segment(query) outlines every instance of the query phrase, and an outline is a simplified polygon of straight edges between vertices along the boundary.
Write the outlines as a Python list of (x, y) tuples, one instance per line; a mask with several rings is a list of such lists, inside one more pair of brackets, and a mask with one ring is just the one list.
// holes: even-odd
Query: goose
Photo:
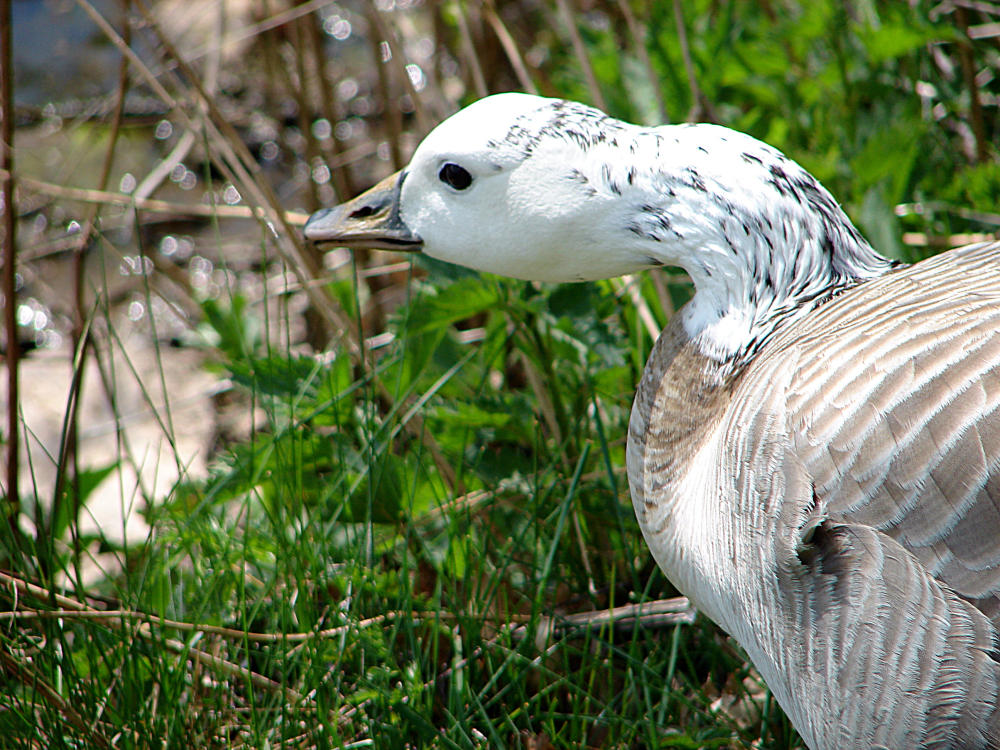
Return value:
[(824, 186), (783, 153), (747, 135), (712, 124), (636, 127), (579, 103), (510, 92), (481, 99), (440, 123), (418, 146), (408, 166), (350, 202), (312, 214), (303, 235), (316, 244), (414, 251), (474, 269), (527, 280), (565, 282), (607, 278), (665, 265), (681, 267), (693, 281), (695, 294), (660, 334), (638, 385), (627, 434), (627, 471), (636, 518), (653, 557), (674, 585), (740, 644), (810, 748), (1000, 748), (1000, 242), (975, 244), (908, 266), (875, 253)]

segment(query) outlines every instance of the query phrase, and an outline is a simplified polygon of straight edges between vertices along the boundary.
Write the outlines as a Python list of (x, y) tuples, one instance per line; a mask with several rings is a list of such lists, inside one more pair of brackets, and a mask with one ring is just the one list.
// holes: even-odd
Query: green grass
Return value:
[[(560, 617), (677, 596), (650, 562), (635, 528), (621, 470), (631, 389), (650, 341), (632, 306), (620, 302), (621, 283), (562, 286), (540, 290), (500, 279), (432, 274), (433, 283), (412, 281), (413, 299), (390, 327), (397, 341), (376, 354), (291, 355), (246, 336), (246, 308), (235, 298), (205, 315), (217, 331), (219, 365), (266, 417), (251, 441), (222, 453), (209, 480), (181, 484), (146, 516), (156, 533), (148, 544), (119, 551), (127, 568), (92, 590), (66, 590), (72, 605), (55, 600), (52, 583), (18, 593), (21, 611), (63, 610), (62, 618), (40, 617), (8, 623), (2, 637), (19, 669), (0, 718), (0, 730), (30, 747), (34, 724), (49, 728), (48, 746), (193, 742), (198, 746), (350, 746), (521, 747), (531, 740), (559, 747), (703, 747), (786, 737), (789, 729), (736, 649), (707, 622), (560, 626)], [(458, 319), (478, 322), (475, 345), (453, 323)], [(110, 609), (119, 614), (99, 619), (92, 610)]]
[[(155, 499), (121, 478), (144, 457), (125, 443), (101, 465), (76, 467), (74, 430), (82, 426), (68, 395), (61, 450), (33, 453), (28, 478), (46, 462), (62, 467), (57, 489), (32, 480), (22, 487), (19, 531), (0, 529), (0, 747), (607, 748), (802, 747), (798, 738), (736, 645), (706, 620), (621, 617), (622, 609), (678, 596), (651, 561), (634, 522), (624, 471), (624, 443), (631, 400), (655, 332), (691, 294), (684, 277), (666, 272), (586, 285), (533, 285), (485, 276), (425, 260), (401, 272), (385, 254), (365, 254), (329, 272), (297, 242), (295, 227), (238, 229), (215, 215), (197, 240), (217, 251), (212, 290), (197, 283), (190, 262), (156, 253), (156, 226), (142, 210), (128, 213), (142, 230), (123, 239), (112, 226), (120, 217), (103, 205), (106, 224), (85, 253), (102, 270), (143, 252), (156, 263), (132, 291), (153, 312), (150, 339), (168, 344), (160, 299), (187, 312), (180, 346), (198, 349), (219, 383), (218, 410), (240, 415), (252, 428), (218, 435), (207, 476), (188, 475), (178, 452), (181, 479)], [(554, 3), (506, 3), (499, 17), (541, 92), (591, 101), (633, 121), (658, 121), (657, 92), (668, 118), (710, 118), (765, 138), (815, 171), (882, 251), (913, 260), (958, 233), (994, 232), (1000, 195), (995, 76), (981, 87), (962, 73), (965, 51), (983, 81), (1000, 69), (995, 47), (955, 44), (957, 26), (990, 20), (978, 11), (963, 19), (897, 3), (684, 3), (680, 24), (672, 3), (632, 4), (642, 38), (629, 31), (618, 3), (597, 4), (579, 19), (580, 54)], [(258, 51), (228, 65), (239, 74), (206, 99), (228, 115), (194, 105), (168, 116), (179, 131), (187, 120), (204, 127), (187, 161), (219, 197), (230, 184), (255, 207), (311, 209), (391, 168), (374, 154), (383, 140), (404, 157), (424, 125), (401, 101), (406, 49), (433, 32), (437, 52), (421, 64), (429, 82), (419, 97), (430, 120), (475, 97), (466, 73), (472, 49), (490, 90), (517, 88), (516, 70), (494, 35), (498, 25), (468, 4), (430, 5), (382, 13), (396, 52), (377, 77), (365, 4), (326, 8), (355, 24), (354, 40), (320, 50), (307, 43), (317, 16), (260, 36)], [(66, 368), (139, 373), (125, 346), (114, 278), (93, 272), (82, 278), (80, 329), (90, 334)], [(113, 186), (133, 154), (114, 124), (101, 121), (61, 136), (56, 173), (45, 173), (44, 147), (24, 159), (24, 176), (75, 186), (94, 182), (72, 165), (105, 151)], [(152, 529), (147, 540), (125, 544), (79, 532), (92, 494), (100, 482), (118, 482), (123, 505), (134, 505)], [(329, 55), (327, 88), (355, 79), (369, 108), (363, 137), (323, 138), (318, 119), (342, 122), (315, 72)], [(169, 445), (177, 439), (173, 409), (154, 396), (174, 389), (161, 363), (140, 385)], [(264, 152), (252, 118), (265, 118), (282, 156), (259, 168)], [(198, 101), (191, 74), (159, 78), (181, 102)], [(51, 189), (53, 203), (37, 210), (62, 221), (69, 198)], [(232, 241), (260, 250), (256, 260), (226, 258)], [(337, 164), (328, 181), (307, 179), (324, 159)], [(352, 147), (365, 157), (337, 160)], [(174, 190), (174, 203), (198, 201)]]

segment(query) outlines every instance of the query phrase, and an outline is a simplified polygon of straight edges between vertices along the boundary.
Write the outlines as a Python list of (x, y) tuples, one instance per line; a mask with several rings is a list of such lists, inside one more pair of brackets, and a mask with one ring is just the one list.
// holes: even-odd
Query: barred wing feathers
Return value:
[(762, 607), (770, 610), (771, 635), (747, 634), (744, 643), (797, 726), (813, 747), (849, 747), (860, 738), (884, 747), (1000, 747), (1000, 282), (1000, 243), (958, 249), (850, 290), (776, 337), (751, 366), (735, 395), (726, 420), (734, 436), (725, 456), (748, 516), (770, 517), (777, 562), (776, 587), (762, 586)]

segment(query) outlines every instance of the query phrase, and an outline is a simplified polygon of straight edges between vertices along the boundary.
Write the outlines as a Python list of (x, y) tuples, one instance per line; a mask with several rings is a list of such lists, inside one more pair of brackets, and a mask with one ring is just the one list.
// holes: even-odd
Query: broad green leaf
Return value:
[(871, 61), (877, 63), (901, 57), (928, 44), (936, 42), (952, 41), (957, 38), (957, 31), (936, 26), (925, 26), (921, 27), (903, 23), (889, 23), (877, 27), (863, 26), (857, 28), (858, 35), (862, 40)]
[(429, 289), (414, 301), (405, 319), (407, 335), (417, 335), (441, 328), (484, 312), (494, 308), (499, 302), (496, 286), (481, 278), (465, 278), (438, 289)]

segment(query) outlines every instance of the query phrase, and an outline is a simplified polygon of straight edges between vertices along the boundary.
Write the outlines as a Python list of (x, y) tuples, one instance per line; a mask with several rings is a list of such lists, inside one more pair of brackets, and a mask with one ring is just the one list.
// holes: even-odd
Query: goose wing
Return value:
[(735, 481), (734, 495), (747, 504), (736, 513), (773, 527), (761, 536), (777, 546), (776, 586), (761, 586), (756, 631), (739, 638), (801, 733), (813, 747), (925, 747), (1000, 748), (1000, 646), (997, 612), (1000, 604), (1000, 242), (959, 249), (850, 290), (768, 343), (735, 394), (726, 429), (731, 438), (725, 460)]
[(1000, 242), (959, 248), (870, 283), (823, 307), (794, 345), (799, 365), (789, 385), (787, 407), (796, 451), (811, 479), (825, 517), (838, 522), (867, 526), (890, 537), (915, 556), (929, 573), (1000, 624)]

